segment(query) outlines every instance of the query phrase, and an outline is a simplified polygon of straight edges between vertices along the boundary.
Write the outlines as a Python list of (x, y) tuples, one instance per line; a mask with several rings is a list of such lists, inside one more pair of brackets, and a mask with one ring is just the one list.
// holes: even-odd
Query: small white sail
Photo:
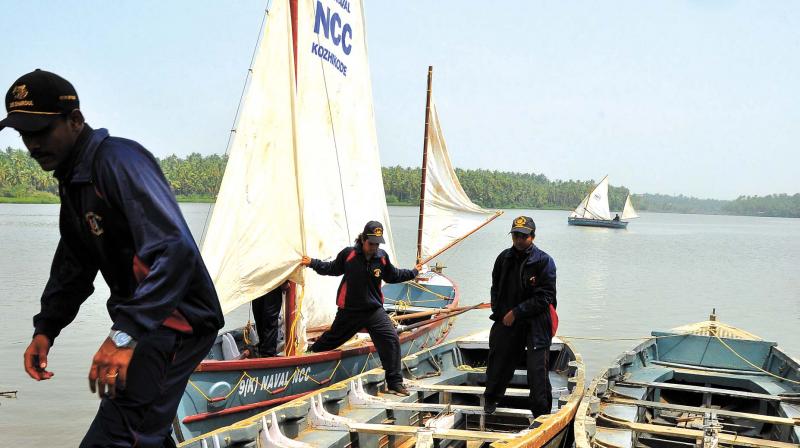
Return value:
[(463, 238), (469, 233), (501, 213), (481, 208), (472, 202), (463, 189), (453, 168), (433, 98), (430, 100), (430, 121), (428, 129), (428, 145), (421, 258), (425, 259), (457, 240)]
[(631, 195), (628, 193), (625, 203), (621, 218), (622, 220), (640, 218), (633, 206), (631, 200)]
[(293, 56), (289, 8), (286, 2), (277, 1), (272, 8), (252, 66), (252, 73), (228, 153), (228, 162), (203, 242), (202, 255), (216, 288), (223, 309), (225, 313), (262, 295), (278, 286), (295, 272), (294, 280), (299, 281), (296, 269), (303, 251), (301, 213), (298, 198), (297, 170), (294, 137), (295, 133)]
[(570, 215), (570, 217), (607, 220), (611, 219), (608, 202), (608, 176), (605, 176), (592, 191), (582, 200), (580, 204)]

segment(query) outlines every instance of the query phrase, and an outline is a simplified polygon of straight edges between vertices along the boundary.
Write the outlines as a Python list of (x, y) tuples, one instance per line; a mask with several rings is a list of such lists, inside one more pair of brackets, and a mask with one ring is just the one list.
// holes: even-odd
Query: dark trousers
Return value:
[(496, 402), (505, 395), (506, 388), (513, 377), (516, 364), (518, 360), (525, 356), (527, 368), (527, 380), (530, 391), (530, 408), (534, 417), (550, 413), (552, 404), (552, 390), (548, 375), (549, 347), (542, 347), (534, 350), (531, 337), (529, 336), (527, 322), (520, 321), (509, 327), (505, 326), (502, 322), (494, 322), (490, 331), (488, 364), (487, 365), (485, 397), (486, 401), (492, 401)]
[(366, 328), (376, 348), (386, 376), (386, 381), (389, 386), (402, 385), (400, 341), (394, 326), (383, 307), (374, 310), (358, 311), (339, 309), (330, 330), (323, 333), (317, 341), (309, 349), (314, 352), (320, 352), (335, 349), (351, 338), (362, 328)]
[(138, 342), (127, 371), (127, 383), (124, 390), (118, 390), (115, 398), (103, 398), (95, 418), (81, 443), (80, 448), (99, 447), (129, 447), (154, 448), (175, 446), (171, 436), (171, 425), (175, 417), (179, 402), (192, 372), (209, 351), (216, 337), (213, 333), (205, 335), (186, 335), (164, 327), (144, 335)]
[(282, 289), (278, 287), (263, 296), (252, 301), (252, 309), (259, 341), (258, 348), (260, 357), (272, 357), (277, 356), (277, 350), (279, 327), (279, 318), (283, 300)]

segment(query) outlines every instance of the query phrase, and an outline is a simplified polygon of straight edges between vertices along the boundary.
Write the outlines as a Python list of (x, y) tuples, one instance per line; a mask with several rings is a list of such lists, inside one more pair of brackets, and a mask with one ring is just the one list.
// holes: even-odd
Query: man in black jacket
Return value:
[(530, 404), (533, 417), (550, 413), (552, 398), (551, 387), (548, 376), (549, 348), (557, 324), (556, 307), (556, 267), (552, 258), (533, 244), (536, 226), (532, 218), (521, 215), (513, 221), (511, 231), (513, 246), (500, 253), (495, 262), (492, 273), (491, 302), (492, 313), (490, 317), (494, 322), (490, 334), (485, 395), (485, 412), (490, 414), (495, 411), (500, 398), (504, 396), (506, 388), (514, 373), (518, 360), (525, 356), (527, 368), (527, 378), (530, 391)]
[(380, 243), (385, 243), (382, 224), (376, 221), (369, 221), (353, 246), (343, 249), (333, 261), (326, 262), (304, 256), (301, 262), (302, 266), (309, 266), (319, 274), (333, 276), (343, 275), (337, 294), (338, 311), (330, 329), (321, 335), (317, 341), (310, 347), (310, 351), (317, 352), (335, 349), (347, 341), (363, 328), (367, 329), (379, 355), (383, 367), (386, 373), (386, 381), (388, 390), (398, 395), (410, 395), (404, 386), (400, 367), (401, 361), (400, 342), (395, 328), (383, 307), (383, 295), (380, 282), (397, 283), (408, 281), (416, 277), (422, 266), (417, 265), (413, 270), (399, 269), (392, 265), (386, 252), (379, 248)]
[(170, 433), (177, 407), (192, 372), (210, 349), (224, 322), (215, 289), (171, 190), (153, 155), (135, 141), (110, 136), (105, 129), (93, 129), (84, 121), (76, 91), (68, 81), (54, 73), (38, 70), (19, 77), (6, 94), (7, 117), (0, 122), (0, 128), (16, 128), (31, 156), (46, 171), (53, 171), (58, 180), (60, 201), (60, 239), (42, 297), (40, 312), (33, 318), (34, 330), (32, 340), (24, 354), (24, 367), (29, 376), (38, 381), (51, 379), (47, 357), (59, 333), (74, 320), (82, 303), (92, 294), (98, 270), (112, 293), (106, 304), (113, 324), (109, 333), (93, 358), (88, 377), (91, 390), (102, 398), (99, 409), (80, 447), (151, 447), (174, 446)]

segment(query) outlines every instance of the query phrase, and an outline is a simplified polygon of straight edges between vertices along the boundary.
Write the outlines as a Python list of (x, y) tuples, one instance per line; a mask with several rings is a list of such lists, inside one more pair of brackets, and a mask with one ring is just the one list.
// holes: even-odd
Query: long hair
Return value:
[(356, 247), (360, 247), (362, 245), (364, 238), (363, 232), (356, 237), (354, 244)]

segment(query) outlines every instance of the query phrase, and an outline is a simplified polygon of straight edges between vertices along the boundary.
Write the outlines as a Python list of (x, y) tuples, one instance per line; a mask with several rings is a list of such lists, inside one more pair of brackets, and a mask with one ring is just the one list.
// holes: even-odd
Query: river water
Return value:
[[(523, 213), (532, 216), (537, 224), (536, 244), (555, 258), (558, 269), (559, 335), (579, 337), (603, 337), (608, 341), (574, 340), (592, 376), (636, 341), (614, 339), (644, 337), (653, 329), (666, 329), (706, 319), (715, 308), (720, 320), (777, 342), (795, 358), (800, 358), (800, 220), (794, 219), (642, 213), (642, 218), (631, 223), (628, 230), (571, 227), (566, 224), (567, 212), (510, 210), (469, 239), (439, 258), (460, 288), (462, 305), (488, 301), (491, 268), (496, 255), (511, 243), (507, 233), (513, 218)], [(18, 390), (17, 399), (0, 398), (0, 446), (77, 446), (96, 411), (99, 399), (89, 392), (87, 377), (91, 358), (111, 327), (104, 303), (109, 291), (99, 275), (95, 293), (83, 306), (75, 322), (64, 330), (51, 351), (49, 366), (56, 377), (39, 383), (28, 378), (22, 367), (22, 354), (32, 335), (31, 317), (38, 311), (38, 304), (58, 238), (58, 205), (0, 204), (0, 326), (4, 340), (0, 344), (0, 391)], [(400, 266), (410, 267), (414, 256), (417, 219), (415, 207), (391, 207), (392, 229)], [(459, 318), (450, 336), (454, 337), (490, 327), (487, 311), (472, 311)], [(181, 204), (194, 236), (200, 235), (209, 204)], [(248, 317), (247, 306), (226, 316), (228, 327), (240, 326)]]

